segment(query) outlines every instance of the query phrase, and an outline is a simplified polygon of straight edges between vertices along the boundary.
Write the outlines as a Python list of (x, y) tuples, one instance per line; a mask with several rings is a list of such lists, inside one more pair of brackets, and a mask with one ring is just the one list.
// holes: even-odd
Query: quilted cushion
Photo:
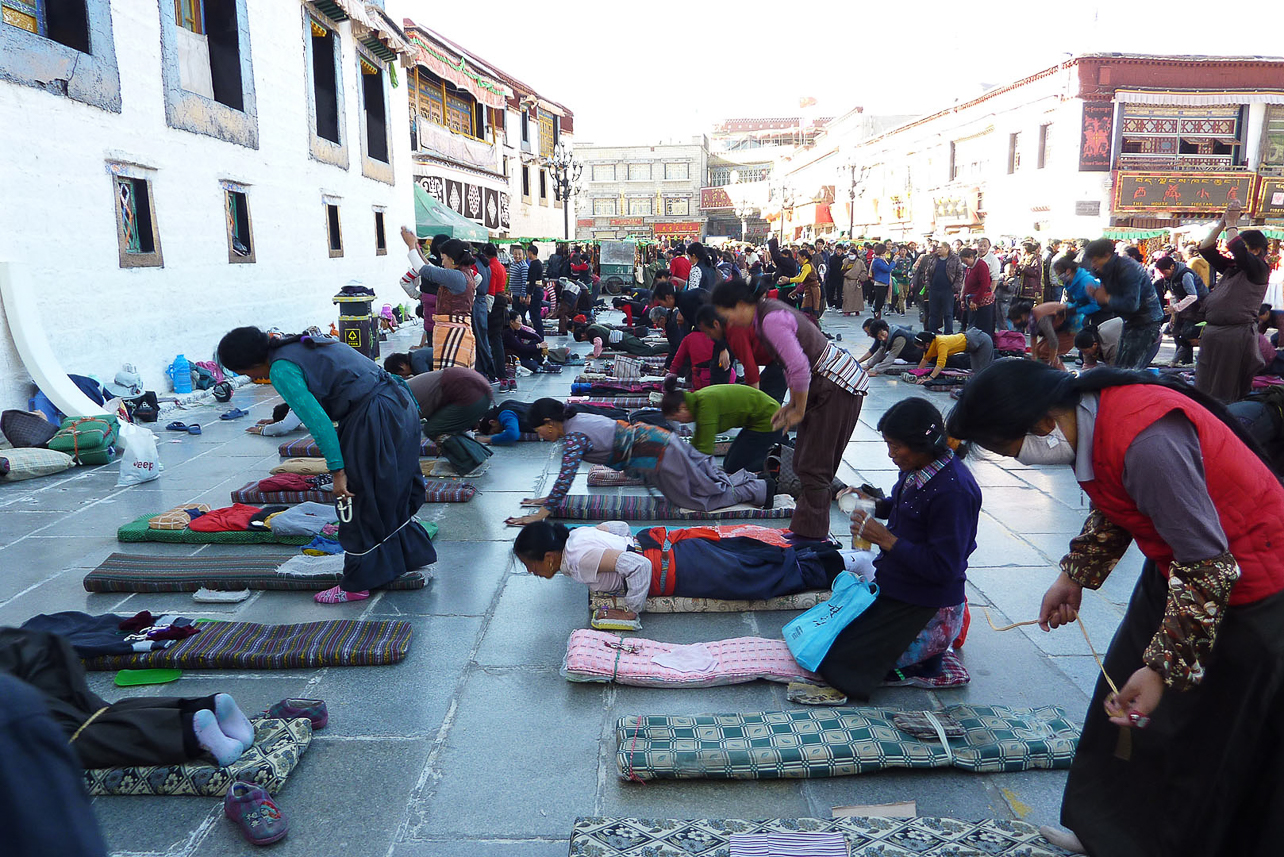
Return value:
[(328, 466), (323, 458), (290, 458), (271, 468), (270, 474), (291, 473), (303, 475), (318, 475), (329, 472)]
[(224, 796), (233, 781), (241, 781), (258, 785), (275, 795), (280, 790), (310, 744), (312, 737), (312, 723), (306, 718), (287, 720), (254, 718), (255, 743), (229, 766), (219, 767), (212, 763), (193, 761), (180, 765), (127, 767), (84, 770), (84, 782), (90, 795), (172, 795), (216, 797)]
[(588, 473), (587, 484), (591, 487), (634, 486), (640, 486), (645, 484), (641, 478), (631, 476), (624, 472), (618, 471), (604, 465), (593, 465)]
[(965, 737), (950, 740), (949, 747), (905, 734), (893, 722), (895, 710), (875, 708), (813, 709), (741, 714), (623, 717), (616, 722), (617, 763), (623, 779), (764, 779), (845, 776), (895, 768), (954, 768), (979, 773), (1069, 768), (1077, 746), (1078, 730), (1061, 707), (1015, 708), (1004, 706), (954, 705), (943, 710), (965, 728)]
[[(709, 687), (753, 681), (760, 679), (784, 683), (795, 681), (822, 683), (823, 679), (797, 664), (784, 641), (753, 637), (744, 637), (683, 646), (634, 637), (628, 638), (602, 631), (579, 629), (571, 634), (561, 674), (571, 681), (600, 682), (616, 681), (621, 684), (646, 687)], [(712, 656), (714, 663), (706, 670), (686, 671), (654, 663), (654, 657), (685, 649)]]
[(189, 504), (185, 506), (177, 507), (152, 518), (148, 522), (148, 528), (156, 530), (182, 530), (187, 529), (192, 519), (186, 510), (194, 508), (202, 512), (210, 512), (210, 507), (205, 504)]
[(0, 477), (5, 481), (18, 481), (62, 472), (73, 466), (74, 460), (70, 455), (49, 449), (33, 448), (0, 449)]

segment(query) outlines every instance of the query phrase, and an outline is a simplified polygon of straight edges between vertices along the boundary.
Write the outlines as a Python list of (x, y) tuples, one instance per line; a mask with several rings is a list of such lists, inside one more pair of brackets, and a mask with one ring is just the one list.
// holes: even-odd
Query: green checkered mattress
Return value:
[(887, 818), (877, 817), (828, 819), (806, 818), (763, 820), (721, 819), (682, 820), (590, 817), (577, 819), (571, 836), (569, 857), (730, 857), (732, 837), (749, 837), (758, 842), (772, 835), (786, 837), (796, 834), (842, 833), (852, 857), (1063, 857), (1068, 853), (1045, 841), (1036, 827), (1026, 822), (997, 819), (969, 821), (946, 818)]
[(117, 539), (121, 542), (152, 542), (198, 544), (277, 544), (301, 546), (313, 541), (311, 536), (278, 536), (269, 531), (198, 532), (189, 529), (177, 530), (161, 530), (149, 528), (148, 522), (160, 512), (145, 515), (118, 528)]
[[(92, 592), (194, 592), (201, 588), (229, 591), (244, 590), (272, 590), (317, 591), (329, 588), (341, 582), (341, 573), (298, 576), (277, 573), (287, 558), (283, 556), (209, 556), (177, 557), (112, 553), (103, 563), (87, 574), (83, 581), (84, 590)], [(409, 571), (395, 578), (385, 588), (392, 590), (411, 590), (425, 588), (427, 579), (421, 571)]]
[(229, 766), (221, 767), (213, 763), (194, 761), (179, 765), (157, 766), (133, 766), (84, 770), (84, 784), (91, 795), (117, 795), (150, 796), (160, 795), (218, 797), (224, 796), (233, 781), (242, 781), (260, 786), (272, 794), (279, 792), (309, 746), (313, 733), (311, 721), (306, 718), (286, 720), (253, 717), (255, 743)]
[(898, 729), (892, 721), (897, 710), (870, 707), (796, 710), (760, 713), (683, 716), (625, 716), (616, 722), (618, 769), (622, 779), (640, 781), (659, 779), (774, 779), (843, 776), (895, 768), (954, 768), (979, 773), (1068, 768), (1075, 753), (1079, 732), (1062, 708), (953, 705), (942, 710), (965, 729), (964, 737), (949, 739), (948, 749), (937, 740), (922, 740)]

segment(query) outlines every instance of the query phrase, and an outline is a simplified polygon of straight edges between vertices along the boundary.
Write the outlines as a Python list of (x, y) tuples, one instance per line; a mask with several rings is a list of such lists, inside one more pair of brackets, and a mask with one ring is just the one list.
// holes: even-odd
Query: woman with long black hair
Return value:
[(1050, 830), (1056, 842), (1093, 855), (1262, 855), (1279, 853), (1278, 835), (1268, 820), (1284, 801), (1284, 745), (1277, 734), (1284, 710), (1284, 491), (1236, 420), (1214, 399), (1188, 386), (1147, 374), (1100, 368), (1075, 377), (1033, 360), (1001, 360), (970, 380), (948, 420), (948, 433), (1027, 464), (1070, 465), (1094, 508), (1061, 564), (1061, 574), (1044, 596), (1038, 620), (1045, 631), (1076, 620), (1084, 587), (1098, 589), (1133, 540), (1147, 558), (1126, 614), (1104, 661), (1104, 671), (1122, 685), (1117, 695), (1099, 679), (1063, 797), (1062, 822), (1073, 834)]
[(426, 487), (419, 464), (421, 438), (418, 406), (406, 386), (369, 359), (330, 337), (290, 336), (275, 339), (256, 327), (240, 327), (222, 337), (217, 356), (223, 368), (258, 379), (268, 378), (286, 403), (310, 430), (332, 471), (334, 500), (351, 502), (351, 516), (340, 516), (338, 539), (345, 552), (344, 575), (339, 585), (314, 596), (317, 602), (330, 604), (367, 599), (370, 589), (386, 585), (401, 574), (436, 562), (435, 551), (426, 532), (413, 517), (425, 500)]

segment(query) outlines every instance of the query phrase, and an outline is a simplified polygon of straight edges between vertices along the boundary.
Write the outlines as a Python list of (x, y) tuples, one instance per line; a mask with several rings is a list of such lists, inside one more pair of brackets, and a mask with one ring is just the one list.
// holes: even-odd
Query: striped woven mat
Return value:
[[(215, 590), (272, 590), (313, 591), (327, 589), (339, 583), (341, 575), (286, 576), (275, 573), (288, 557), (270, 555), (187, 557), (137, 555), (114, 553), (84, 577), (83, 586), (89, 592), (193, 592), (203, 587)], [(393, 580), (386, 588), (396, 590), (422, 589), (427, 580), (421, 572), (411, 571)]]

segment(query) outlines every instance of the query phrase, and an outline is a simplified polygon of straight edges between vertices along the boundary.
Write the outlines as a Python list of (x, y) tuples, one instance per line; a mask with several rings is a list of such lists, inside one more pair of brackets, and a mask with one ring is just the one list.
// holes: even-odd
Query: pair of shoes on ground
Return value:
[(234, 408), (220, 416), (220, 420), (228, 421), (238, 419), (249, 415), (249, 411), (238, 408)]
[(166, 426), (166, 431), (185, 432), (194, 435), (199, 435), (203, 433), (200, 424), (187, 425), (178, 421), (174, 421)]

